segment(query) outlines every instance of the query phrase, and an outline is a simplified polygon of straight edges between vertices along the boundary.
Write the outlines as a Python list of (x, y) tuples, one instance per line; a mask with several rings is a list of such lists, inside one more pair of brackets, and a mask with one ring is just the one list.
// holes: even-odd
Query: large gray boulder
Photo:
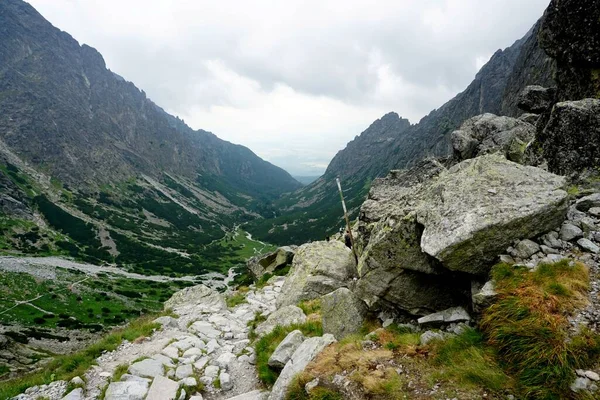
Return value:
[(517, 239), (535, 237), (560, 225), (566, 215), (568, 194), (563, 190), (566, 179), (534, 167), (524, 166), (509, 161), (498, 155), (488, 155), (465, 161), (451, 168), (428, 185), (417, 213), (417, 221), (424, 227), (421, 239), (421, 247), (424, 252), (436, 258), (448, 269), (475, 274), (486, 274), (495, 257)]
[(267, 273), (273, 273), (278, 269), (286, 266), (292, 263), (295, 253), (295, 247), (285, 246), (277, 249), (276, 251), (266, 255), (252, 257), (247, 263), (248, 272), (256, 279), (258, 279)]
[(361, 328), (368, 310), (364, 302), (357, 297), (347, 288), (340, 288), (333, 292), (322, 297), (321, 300), (321, 312), (322, 316), (323, 332), (332, 334), (339, 340), (351, 334), (358, 332)]
[(358, 243), (361, 249), (358, 267), (359, 279), (354, 292), (372, 308), (394, 308), (420, 315), (443, 310), (453, 305), (461, 305), (460, 298), (470, 298), (470, 282), (459, 274), (451, 274), (450, 271), (486, 276), (497, 257), (516, 240), (531, 238), (552, 230), (561, 224), (566, 214), (568, 194), (563, 190), (565, 179), (534, 167), (524, 166), (507, 160), (498, 153), (464, 161), (447, 169), (439, 163), (429, 160), (418, 165), (412, 170), (394, 173), (386, 178), (376, 180), (360, 212)]
[(336, 241), (321, 241), (305, 244), (299, 247), (294, 257), (291, 270), (282, 288), (281, 293), (277, 300), (277, 308), (288, 305), (295, 305), (304, 300), (313, 300), (348, 284), (355, 271), (355, 265), (351, 251), (343, 243)]
[(523, 110), (529, 113), (540, 114), (547, 110), (553, 104), (557, 90), (553, 88), (546, 88), (536, 85), (531, 86), (527, 86), (521, 93), (518, 100), (518, 107)]
[(511, 161), (522, 162), (526, 147), (532, 142), (535, 136), (535, 126), (519, 119), (486, 113), (476, 116), (464, 122), (460, 129), (453, 132), (451, 138), (455, 158), (460, 161), (486, 154), (498, 152), (504, 155)]
[(543, 149), (543, 155), (548, 163), (549, 170), (555, 173), (566, 175), (576, 172), (580, 172), (600, 165), (600, 99), (585, 99), (577, 101), (569, 101), (558, 103), (554, 106), (548, 122), (542, 132), (538, 134), (537, 138)]
[(333, 335), (326, 334), (321, 337), (315, 337), (305, 340), (296, 350), (289, 361), (286, 365), (275, 383), (268, 400), (284, 400), (288, 388), (296, 375), (304, 370), (309, 363), (314, 360), (319, 353), (329, 345), (336, 341)]
[(260, 336), (270, 333), (276, 326), (287, 326), (295, 324), (301, 324), (306, 322), (307, 318), (303, 311), (299, 307), (292, 305), (284, 306), (269, 315), (266, 321), (258, 325), (255, 331)]

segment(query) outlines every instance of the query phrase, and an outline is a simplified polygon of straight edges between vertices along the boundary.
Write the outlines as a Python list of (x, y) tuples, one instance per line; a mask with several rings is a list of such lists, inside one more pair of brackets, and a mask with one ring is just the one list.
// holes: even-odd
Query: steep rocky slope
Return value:
[(336, 155), (320, 179), (274, 203), (279, 213), (277, 218), (254, 222), (249, 228), (255, 235), (275, 243), (300, 243), (307, 240), (322, 238), (335, 232), (344, 223), (335, 185), (335, 178), (339, 176), (345, 189), (347, 203), (355, 217), (359, 206), (364, 200), (373, 179), (384, 176), (392, 169), (402, 168), (413, 165), (426, 156), (441, 156), (451, 154), (450, 135), (466, 119), (485, 112), (514, 116), (522, 114), (517, 107), (519, 94), (526, 85), (535, 84), (553, 86), (553, 74), (555, 62), (542, 51), (536, 38), (542, 22), (538, 22), (524, 37), (505, 50), (498, 50), (476, 76), (466, 90), (424, 118), (417, 124), (411, 126), (395, 113), (391, 113), (376, 121), (358, 137)]
[(146, 97), (145, 93), (107, 68), (101, 55), (93, 48), (78, 43), (68, 34), (54, 27), (26, 2), (19, 0), (0, 1), (0, 211), (0, 250), (49, 255), (66, 254), (96, 263), (114, 262), (151, 273), (171, 273), (160, 269), (167, 266), (175, 273), (198, 273), (202, 270), (222, 270), (225, 264), (235, 265), (244, 259), (233, 255), (240, 246), (215, 243), (238, 223), (270, 213), (269, 203), (282, 194), (302, 187), (287, 172), (261, 159), (245, 147), (226, 142), (209, 132), (191, 129), (181, 120), (168, 114)]

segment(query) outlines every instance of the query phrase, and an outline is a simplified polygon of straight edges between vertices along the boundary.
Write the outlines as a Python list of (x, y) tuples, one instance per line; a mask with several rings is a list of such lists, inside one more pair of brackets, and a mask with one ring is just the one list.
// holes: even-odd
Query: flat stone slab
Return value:
[(148, 383), (141, 381), (127, 381), (125, 382), (114, 382), (109, 385), (105, 394), (105, 400), (143, 400), (148, 392)]
[(142, 377), (154, 378), (158, 376), (164, 376), (164, 367), (162, 362), (154, 359), (147, 359), (140, 361), (133, 364), (129, 366), (128, 372), (133, 375), (136, 375)]
[(176, 398), (179, 387), (178, 383), (170, 379), (160, 376), (158, 376), (153, 382), (148, 393), (146, 400), (173, 400)]

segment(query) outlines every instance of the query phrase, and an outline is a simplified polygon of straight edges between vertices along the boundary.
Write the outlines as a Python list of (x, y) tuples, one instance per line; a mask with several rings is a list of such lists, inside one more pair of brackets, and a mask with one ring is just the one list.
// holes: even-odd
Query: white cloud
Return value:
[(108, 67), (133, 82), (160, 106), (186, 120), (193, 128), (209, 130), (226, 140), (246, 145), (261, 156), (297, 174), (320, 173), (332, 157), (375, 119), (392, 110), (415, 122), (465, 88), (482, 64), (499, 48), (507, 47), (526, 33), (547, 6), (549, 0), (425, 0), (382, 0), (378, 1), (304, 0), (213, 1), (209, 0), (30, 0), (31, 4), (56, 26), (72, 34), (77, 40), (97, 48), (105, 57)]

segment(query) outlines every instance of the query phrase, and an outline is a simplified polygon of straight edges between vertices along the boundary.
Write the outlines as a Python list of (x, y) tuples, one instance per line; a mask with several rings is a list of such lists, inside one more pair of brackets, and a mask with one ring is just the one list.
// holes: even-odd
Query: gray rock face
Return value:
[(128, 381), (124, 382), (116, 382), (110, 383), (105, 394), (105, 400), (143, 400), (148, 392), (148, 382), (140, 381)]
[(418, 165), (416, 170), (397, 172), (389, 177), (376, 180), (360, 212), (358, 244), (362, 249), (358, 267), (359, 278), (354, 291), (371, 308), (396, 308), (418, 315), (444, 310), (449, 306), (463, 304), (460, 300), (470, 289), (470, 283), (449, 274), (449, 270), (485, 276), (497, 257), (516, 240), (533, 237), (556, 228), (564, 219), (567, 207), (567, 193), (563, 190), (565, 179), (536, 168), (516, 164), (495, 153), (464, 161), (448, 169), (434, 162)]
[(270, 314), (266, 321), (260, 324), (256, 329), (256, 333), (261, 336), (269, 333), (277, 326), (288, 326), (294, 324), (300, 324), (306, 322), (307, 317), (299, 307), (295, 306), (285, 306)]
[(326, 334), (322, 337), (315, 337), (305, 340), (297, 349), (292, 356), (291, 360), (287, 363), (274, 385), (268, 400), (284, 400), (288, 388), (293, 379), (298, 373), (302, 372), (311, 361), (326, 347), (336, 341), (332, 334)]
[(178, 383), (170, 379), (161, 376), (157, 376), (154, 380), (149, 390), (146, 400), (173, 400), (176, 398), (179, 387)]
[(465, 322), (469, 322), (471, 319), (468, 313), (464, 308), (460, 307), (455, 307), (443, 311), (425, 316), (418, 319), (417, 321), (421, 326), (428, 327), (437, 327), (448, 324), (454, 323)]
[(576, 100), (588, 97), (597, 97), (600, 92), (600, 82), (593, 71), (600, 68), (600, 8), (595, 0), (552, 0), (545, 13), (539, 35), (540, 45), (549, 55), (557, 60), (558, 69), (556, 75), (559, 100), (570, 99)]
[(324, 241), (305, 244), (299, 247), (294, 257), (291, 270), (282, 289), (283, 295), (277, 298), (277, 307), (297, 304), (301, 301), (314, 299), (331, 292), (343, 286), (347, 286), (349, 280), (354, 274), (355, 269), (351, 251), (343, 243), (336, 241), (328, 242)]
[(335, 338), (339, 340), (351, 334), (358, 332), (362, 326), (366, 314), (368, 310), (363, 301), (358, 298), (347, 288), (341, 288), (331, 293), (326, 295), (321, 298), (321, 308), (323, 328), (323, 332), (332, 334)]
[(292, 263), (295, 252), (295, 248), (289, 246), (285, 246), (279, 248), (274, 252), (264, 256), (258, 256), (254, 257), (247, 262), (247, 267), (249, 271), (255, 279), (258, 279), (266, 273), (272, 273), (276, 270)]
[(548, 123), (536, 139), (542, 144), (544, 158), (548, 161), (549, 170), (562, 175), (583, 171), (594, 166), (600, 165), (600, 99), (585, 99), (577, 101), (569, 101), (558, 103), (553, 107)]
[(552, 106), (556, 94), (556, 90), (552, 88), (549, 89), (536, 85), (527, 86), (519, 96), (518, 107), (527, 112), (537, 114), (542, 113)]
[(291, 358), (296, 349), (302, 344), (305, 339), (301, 331), (295, 330), (288, 334), (284, 340), (280, 343), (271, 356), (268, 361), (268, 365), (274, 368), (283, 369), (287, 363)]
[(535, 138), (535, 126), (521, 120), (504, 116), (497, 116), (493, 114), (484, 114), (472, 118), (464, 122), (460, 129), (452, 133), (451, 139), (455, 158), (460, 161), (476, 157), (480, 155), (498, 152), (504, 155), (510, 160), (517, 162), (522, 162), (526, 146)]

